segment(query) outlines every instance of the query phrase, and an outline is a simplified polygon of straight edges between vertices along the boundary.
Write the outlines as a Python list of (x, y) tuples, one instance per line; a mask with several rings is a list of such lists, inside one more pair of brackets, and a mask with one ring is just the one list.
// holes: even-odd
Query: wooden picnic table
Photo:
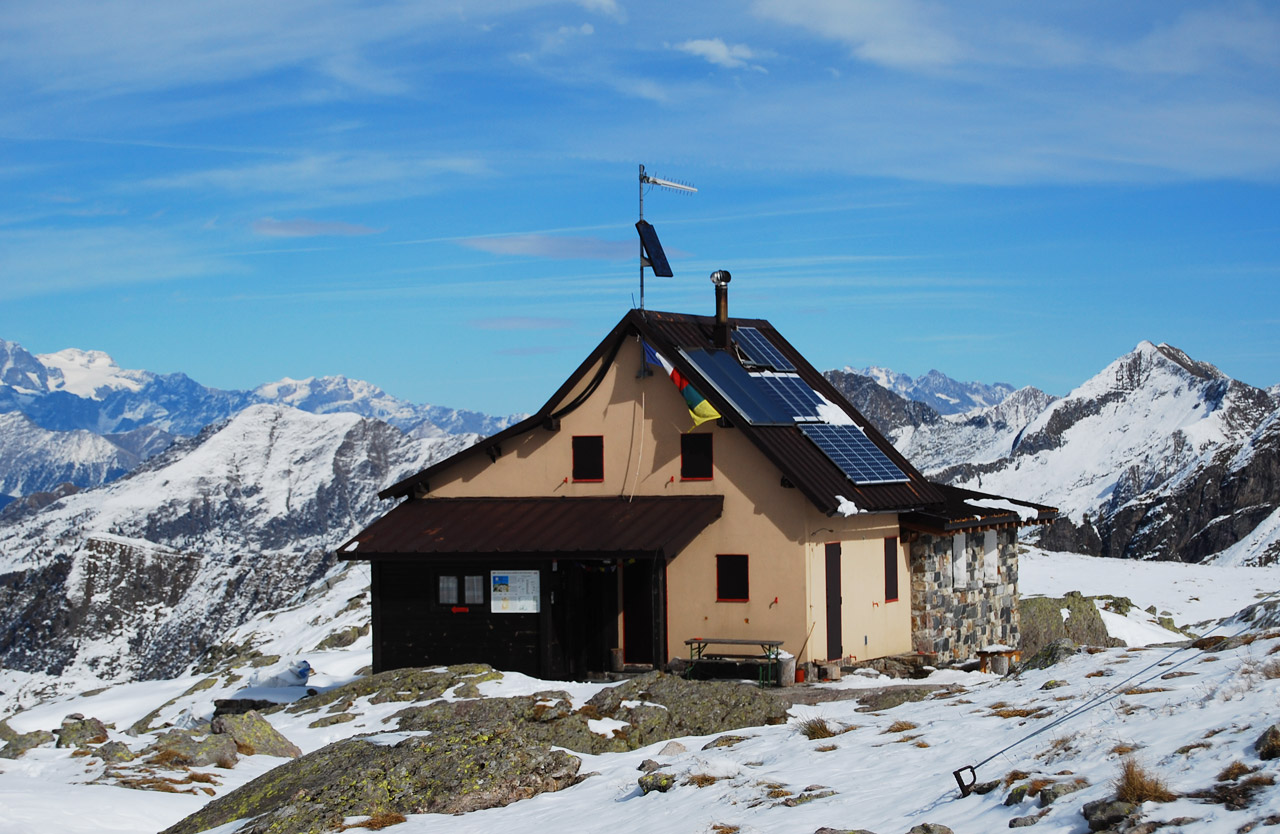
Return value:
[[(771, 639), (694, 637), (684, 641), (690, 650), (690, 666), (686, 674), (691, 673), (699, 663), (714, 663), (754, 665), (758, 667), (758, 679), (761, 686), (767, 684), (780, 685), (781, 652), (782, 640)], [(708, 646), (759, 646), (759, 652), (707, 652)]]

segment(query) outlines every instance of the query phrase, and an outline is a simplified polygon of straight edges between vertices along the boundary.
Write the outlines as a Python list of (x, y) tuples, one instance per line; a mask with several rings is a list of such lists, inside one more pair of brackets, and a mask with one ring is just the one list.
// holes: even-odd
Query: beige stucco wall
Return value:
[[(797, 655), (813, 627), (801, 660), (820, 659), (826, 650), (823, 546), (826, 541), (843, 540), (844, 637), (848, 647), (856, 636), (860, 657), (865, 633), (871, 657), (910, 650), (909, 586), (905, 557), (900, 568), (903, 601), (885, 606), (875, 595), (883, 596), (883, 537), (898, 535), (897, 516), (881, 514), (832, 519), (817, 511), (797, 489), (783, 487), (781, 474), (740, 431), (707, 422), (696, 431), (713, 434), (714, 475), (711, 481), (680, 481), (680, 435), (693, 427), (689, 412), (675, 386), (662, 373), (638, 379), (643, 353), (638, 339), (628, 338), (599, 388), (581, 407), (563, 417), (559, 431), (536, 429), (504, 443), (496, 465), (481, 454), (459, 464), (429, 483), (432, 497), (503, 496), (724, 495), (724, 515), (702, 532), (667, 568), (669, 657), (687, 656), (685, 638), (718, 637), (782, 639), (786, 650)], [(750, 601), (716, 601), (716, 554), (748, 554)], [(572, 438), (576, 435), (604, 435), (604, 482), (576, 483), (571, 480)], [(584, 389), (595, 372), (588, 372), (576, 390)]]

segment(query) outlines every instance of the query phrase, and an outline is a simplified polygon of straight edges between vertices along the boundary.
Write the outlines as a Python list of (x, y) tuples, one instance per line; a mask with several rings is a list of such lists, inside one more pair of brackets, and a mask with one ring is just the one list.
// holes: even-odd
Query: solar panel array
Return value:
[(739, 348), (747, 357), (749, 363), (755, 366), (771, 368), (776, 371), (795, 371), (795, 366), (755, 327), (740, 327), (735, 331), (734, 336)]
[(905, 482), (909, 479), (856, 425), (833, 425), (817, 423), (803, 423), (798, 426), (855, 484), (868, 484)]
[(728, 404), (752, 425), (797, 427), (855, 484), (903, 483), (909, 480), (905, 473), (855, 425), (827, 423), (817, 409), (827, 401), (796, 373), (750, 372), (727, 350), (680, 350), (682, 354)]

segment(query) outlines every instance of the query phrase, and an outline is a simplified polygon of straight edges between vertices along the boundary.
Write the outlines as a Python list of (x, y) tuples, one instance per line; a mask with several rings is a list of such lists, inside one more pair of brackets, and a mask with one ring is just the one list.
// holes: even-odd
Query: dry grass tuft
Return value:
[(1093, 646), (1089, 646), (1085, 648), (1086, 652), (1091, 655), (1101, 653), (1105, 651), (1105, 649), (1100, 647)]
[(404, 822), (408, 819), (401, 813), (393, 811), (384, 811), (373, 814), (368, 820), (350, 825), (340, 825), (339, 832), (357, 828), (363, 828), (371, 830), (380, 830)]
[(918, 725), (912, 722), (903, 720), (899, 720), (890, 725), (882, 734), (893, 733), (901, 733), (918, 728)]
[(737, 834), (740, 830), (739, 826), (724, 824), (716, 824), (711, 827), (711, 831), (715, 834)]
[(250, 756), (256, 755), (256, 749), (250, 744), (236, 740), (236, 750), (239, 755)]
[(1043, 711), (1042, 708), (1002, 708), (1004, 709), (993, 710), (992, 715), (1006, 719), (1032, 717), (1039, 717)]
[(833, 731), (824, 719), (814, 717), (798, 723), (799, 732), (811, 740), (829, 738), (834, 737), (837, 733)]
[(915, 742), (914, 745), (919, 748), (928, 748), (931, 746), (926, 742), (921, 740)]
[(1211, 748), (1212, 745), (1207, 742), (1200, 741), (1185, 745), (1175, 750), (1175, 754), (1188, 755), (1198, 749), (1206, 749)]
[(207, 783), (216, 785), (221, 783), (218, 783), (213, 775), (206, 773), (193, 771), (189, 773), (187, 779), (191, 782)]
[(1177, 797), (1162, 779), (1148, 771), (1133, 758), (1127, 758), (1122, 761), (1120, 773), (1115, 780), (1116, 799), (1137, 804), (1148, 801), (1163, 802), (1173, 801)]
[(1280, 644), (1277, 644), (1270, 649), (1267, 653), (1268, 655), (1275, 654), (1280, 651)]
[(839, 749), (838, 745), (830, 744), (828, 745), (824, 745), (813, 748), (818, 752), (830, 752)]
[(1096, 671), (1088, 673), (1084, 676), (1087, 678), (1094, 678), (1108, 676), (1112, 673), (1108, 670), (1096, 670)]
[(1237, 760), (1220, 772), (1216, 778), (1219, 782), (1236, 780), (1242, 776), (1255, 772), (1258, 768), (1252, 768)]
[(1035, 778), (1028, 784), (1027, 793), (1028, 796), (1034, 796), (1039, 794), (1040, 790), (1050, 785), (1054, 784), (1054, 780), (1045, 778)]
[(1272, 660), (1262, 665), (1258, 670), (1265, 679), (1276, 679), (1280, 678), (1280, 661)]
[(1136, 745), (1125, 743), (1118, 743), (1109, 752), (1116, 755), (1123, 756), (1127, 755), (1139, 749)]
[(1131, 687), (1131, 688), (1124, 690), (1122, 694), (1127, 695), (1138, 695), (1163, 692), (1169, 691), (1168, 688), (1160, 687)]
[(707, 774), (691, 774), (685, 779), (685, 784), (701, 788), (709, 786), (716, 783), (721, 778)]
[(1016, 782), (1029, 777), (1029, 773), (1015, 769), (1006, 774), (1003, 781), (1005, 787), (1010, 787)]
[(1009, 706), (1008, 702), (1002, 701), (998, 701), (989, 705), (989, 709), (994, 710), (1004, 708)]

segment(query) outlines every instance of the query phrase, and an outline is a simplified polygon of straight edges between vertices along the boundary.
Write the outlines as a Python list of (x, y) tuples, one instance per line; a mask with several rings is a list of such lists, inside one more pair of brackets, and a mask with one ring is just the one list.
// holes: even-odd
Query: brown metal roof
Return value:
[(337, 549), (342, 559), (366, 559), (407, 554), (575, 554), (588, 557), (611, 558), (627, 555), (660, 555), (668, 559), (674, 557), (722, 513), (723, 496), (651, 497), (637, 496), (632, 499), (622, 497), (482, 498), (417, 499), (403, 502)]
[[(902, 516), (903, 526), (930, 532), (947, 533), (976, 528), (1011, 525), (1022, 526), (1037, 524), (1049, 524), (1061, 515), (1054, 507), (943, 484), (935, 485), (945, 498), (945, 502)], [(1024, 511), (1017, 511), (1006, 508), (979, 506), (975, 501), (997, 501), (1021, 507)]]

